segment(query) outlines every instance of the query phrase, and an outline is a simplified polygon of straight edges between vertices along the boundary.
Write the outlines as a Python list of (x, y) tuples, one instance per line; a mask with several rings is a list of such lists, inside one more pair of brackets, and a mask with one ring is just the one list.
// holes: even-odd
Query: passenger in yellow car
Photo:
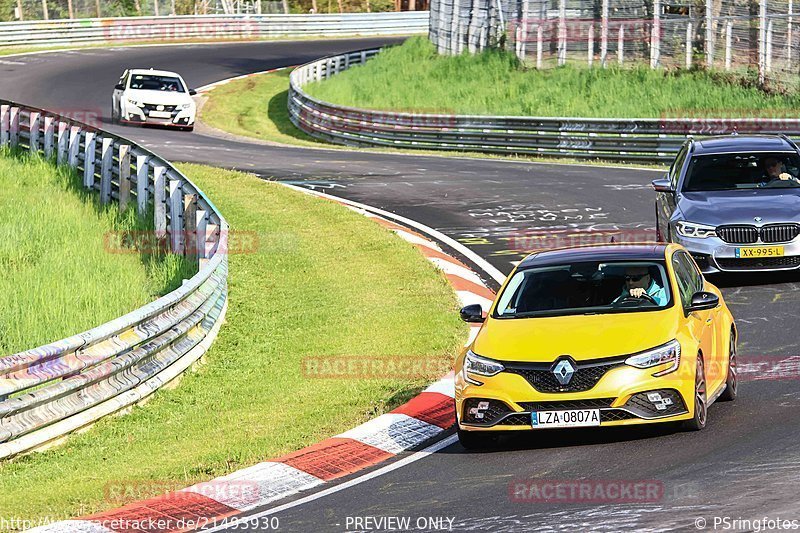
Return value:
[(657, 281), (653, 279), (648, 267), (642, 266), (631, 266), (626, 269), (625, 280), (625, 286), (621, 294), (614, 302), (618, 302), (627, 298), (645, 298), (645, 294), (649, 295), (658, 306), (665, 306), (668, 302), (668, 298), (665, 290)]

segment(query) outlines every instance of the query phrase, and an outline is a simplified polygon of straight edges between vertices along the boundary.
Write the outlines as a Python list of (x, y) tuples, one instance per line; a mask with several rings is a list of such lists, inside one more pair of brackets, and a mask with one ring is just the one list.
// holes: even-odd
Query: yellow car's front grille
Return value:
[(587, 391), (593, 388), (608, 371), (624, 364), (624, 359), (616, 358), (603, 362), (594, 361), (581, 363), (576, 363), (574, 372), (567, 384), (562, 384), (552, 370), (552, 364), (530, 363), (503, 363), (506, 372), (520, 375), (526, 379), (531, 386), (539, 392), (548, 393), (566, 392), (570, 393)]

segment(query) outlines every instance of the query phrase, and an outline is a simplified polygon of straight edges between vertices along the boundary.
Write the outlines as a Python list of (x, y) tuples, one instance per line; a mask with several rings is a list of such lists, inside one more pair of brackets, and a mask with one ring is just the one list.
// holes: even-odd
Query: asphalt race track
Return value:
[[(800, 389), (797, 379), (748, 380), (745, 374), (737, 402), (712, 405), (706, 430), (687, 434), (666, 428), (538, 432), (510, 438), (494, 451), (470, 453), (456, 444), (398, 469), (312, 501), (278, 512), (280, 531), (339, 531), (359, 528), (353, 517), (410, 517), (412, 527), (437, 530), (436, 518), (451, 518), (456, 531), (696, 530), (696, 518), (706, 519), (706, 529), (713, 530), (714, 517), (800, 519), (797, 489), (800, 483)], [(199, 162), (251, 171), (265, 178), (280, 179), (386, 209), (425, 223), (464, 243), (506, 273), (535, 238), (568, 228), (585, 232), (587, 239), (652, 235), (654, 194), (647, 184), (659, 174), (649, 170), (364, 153), (264, 146), (169, 130), (109, 125), (111, 89), (125, 67), (152, 67), (180, 71), (193, 88), (236, 75), (300, 63), (335, 52), (363, 48), (390, 41), (377, 39), (220, 44), (77, 51), (0, 58), (0, 95), (5, 98), (66, 113), (85, 111), (103, 115), (104, 127), (139, 141), (171, 160)], [(723, 289), (740, 327), (739, 365), (753, 357), (776, 361), (800, 355), (800, 274), (712, 278)], [(663, 485), (664, 495), (657, 503), (620, 504), (518, 503), (509, 498), (509, 485), (518, 479), (559, 480), (653, 480)]]

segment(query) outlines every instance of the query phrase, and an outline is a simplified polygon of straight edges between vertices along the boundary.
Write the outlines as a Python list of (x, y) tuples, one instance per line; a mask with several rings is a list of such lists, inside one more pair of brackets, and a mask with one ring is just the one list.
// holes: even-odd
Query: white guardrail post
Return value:
[[(0, 358), (0, 459), (33, 450), (138, 402), (179, 375), (205, 353), (219, 330), (227, 307), (227, 223), (210, 200), (196, 186), (168, 162), (131, 141), (42, 110), (0, 100), (0, 146), (15, 146), (56, 159), (56, 163), (67, 165), (82, 173), (84, 187), (99, 190), (103, 204), (118, 200), (121, 211), (127, 208), (136, 193), (137, 213), (143, 217), (150, 209), (149, 199), (153, 198), (157, 241), (145, 239), (140, 245), (158, 247), (166, 241), (170, 253), (184, 253), (198, 261), (199, 271), (176, 290), (128, 314), (93, 329), (44, 346)], [(166, 183), (169, 179), (171, 240), (167, 242)], [(105, 245), (128, 247), (129, 235), (120, 235)], [(100, 183), (98, 188), (95, 177), (98, 145), (100, 149)], [(218, 230), (209, 236), (206, 226), (212, 225)], [(192, 245), (184, 246), (184, 235), (190, 236)], [(135, 171), (135, 194), (132, 182)]]
[(8, 146), (10, 137), (10, 105), (0, 105), (0, 147)]

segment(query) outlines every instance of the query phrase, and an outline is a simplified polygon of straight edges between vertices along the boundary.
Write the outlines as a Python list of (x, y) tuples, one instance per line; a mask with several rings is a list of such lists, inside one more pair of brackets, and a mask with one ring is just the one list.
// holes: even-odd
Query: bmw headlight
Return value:
[(143, 104), (140, 102), (134, 99), (128, 98), (127, 101), (130, 104), (137, 107), (142, 107)]
[(676, 370), (680, 363), (681, 348), (680, 344), (677, 340), (673, 340), (665, 344), (647, 351), (632, 356), (626, 359), (625, 363), (631, 366), (642, 369), (653, 367), (669, 363), (673, 363), (668, 368), (655, 374), (656, 377), (670, 373)]
[(676, 229), (679, 235), (692, 238), (706, 238), (716, 235), (716, 227), (707, 225), (699, 224), (683, 221), (676, 222)]
[(499, 362), (480, 356), (468, 349), (465, 357), (462, 371), (464, 379), (471, 384), (481, 385), (483, 384), (472, 379), (467, 374), (471, 374), (489, 377), (496, 375), (504, 370), (504, 366)]

